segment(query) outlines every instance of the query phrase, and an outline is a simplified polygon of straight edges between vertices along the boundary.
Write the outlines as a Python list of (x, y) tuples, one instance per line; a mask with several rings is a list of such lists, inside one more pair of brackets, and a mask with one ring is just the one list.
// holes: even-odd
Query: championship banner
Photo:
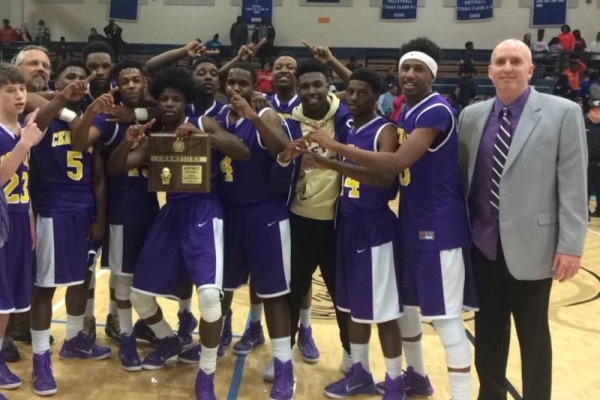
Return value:
[(417, 17), (417, 6), (418, 0), (382, 0), (381, 13), (381, 20), (415, 20)]
[(490, 19), (494, 17), (494, 0), (457, 0), (456, 10), (457, 12), (457, 20), (462, 21), (478, 21)]
[(137, 21), (138, 16), (138, 12), (139, 0), (111, 0), (110, 5), (109, 18), (113, 19), (133, 21)]
[(531, 25), (534, 27), (558, 26), (566, 24), (567, 2), (566, 0), (534, 0), (532, 12), (532, 21)]
[(264, 17), (268, 23), (272, 23), (273, 0), (242, 0), (242, 17), (245, 23), (250, 25), (259, 24)]

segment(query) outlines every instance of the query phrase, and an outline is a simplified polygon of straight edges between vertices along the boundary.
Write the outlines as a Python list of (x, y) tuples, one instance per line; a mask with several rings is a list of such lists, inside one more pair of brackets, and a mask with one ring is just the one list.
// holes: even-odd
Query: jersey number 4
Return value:
[(356, 180), (349, 177), (344, 178), (344, 187), (349, 189), (348, 193), (348, 197), (351, 198), (360, 198), (360, 192), (359, 190), (360, 186), (360, 182)]
[(232, 159), (231, 158), (226, 156), (220, 163), (220, 168), (221, 172), (225, 175), (224, 177), (224, 181), (227, 182), (233, 182), (233, 168), (231, 164), (232, 163)]

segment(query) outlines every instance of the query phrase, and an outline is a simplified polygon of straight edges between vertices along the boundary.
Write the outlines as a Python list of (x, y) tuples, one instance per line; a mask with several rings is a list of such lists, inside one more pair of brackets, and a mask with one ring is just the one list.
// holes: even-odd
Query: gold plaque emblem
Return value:
[(160, 174), (161, 180), (163, 185), (169, 185), (172, 175), (172, 174), (169, 168), (165, 167), (164, 167), (161, 172), (161, 176)]
[(172, 148), (174, 152), (179, 153), (185, 151), (185, 145), (184, 141), (178, 138), (173, 143), (173, 144)]

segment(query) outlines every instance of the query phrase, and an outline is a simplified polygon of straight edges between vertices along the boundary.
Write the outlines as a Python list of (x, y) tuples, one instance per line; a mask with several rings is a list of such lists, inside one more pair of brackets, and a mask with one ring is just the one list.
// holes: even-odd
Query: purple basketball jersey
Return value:
[[(219, 193), (225, 205), (229, 207), (236, 207), (259, 203), (263, 201), (274, 199), (280, 196), (272, 192), (269, 180), (270, 172), (274, 163), (274, 159), (260, 140), (259, 133), (254, 125), (250, 120), (241, 118), (234, 124), (229, 121), (229, 112), (225, 112), (217, 118), (218, 122), (230, 132), (242, 140), (250, 150), (252, 155), (250, 160), (246, 161), (233, 160), (229, 157), (221, 156), (219, 166)], [(267, 110), (263, 109), (261, 113)]]
[(469, 243), (469, 232), (465, 203), (460, 186), (458, 167), (458, 136), (456, 120), (451, 107), (443, 97), (437, 93), (433, 93), (413, 107), (404, 106), (399, 126), (401, 144), (416, 128), (434, 128), (441, 132), (427, 152), (409, 168), (400, 175), (400, 185), (401, 197), (399, 217), (402, 234), (402, 246), (427, 250), (441, 250), (462, 247)]
[(40, 143), (31, 149), (31, 164), (32, 172), (35, 176), (35, 189), (34, 206), (37, 213), (44, 217), (50, 217), (70, 214), (95, 207), (92, 185), (92, 153), (91, 148), (83, 152), (74, 151), (71, 146), (71, 130), (67, 123), (55, 118), (47, 129), (46, 133)]
[[(14, 173), (3, 187), (6, 198), (9, 213), (17, 213), (28, 212), (30, 203), (29, 184), (29, 162), (27, 158), (22, 162)], [(5, 160), (15, 147), (20, 139), (20, 136), (11, 132), (4, 126), (0, 125), (0, 162), (4, 162)]]
[(228, 107), (225, 104), (215, 101), (206, 109), (200, 109), (196, 108), (195, 104), (191, 103), (186, 106), (186, 116), (192, 119), (196, 119), (202, 116), (206, 116), (214, 118), (218, 116), (222, 111)]
[[(107, 220), (109, 224), (114, 225), (137, 224), (155, 216), (159, 208), (156, 192), (148, 192), (148, 171), (147, 166), (141, 166), (130, 170), (127, 173), (107, 176)], [(93, 124), (101, 133), (101, 139), (105, 145), (107, 157), (114, 151), (123, 140), (130, 124), (114, 123), (105, 120), (109, 117), (105, 114), (100, 114), (94, 119)]]
[(270, 103), (283, 120), (291, 118), (292, 114), (292, 110), (297, 106), (301, 104), (301, 99), (297, 94), (291, 99), (287, 102), (283, 102), (278, 98), (277, 94), (267, 95), (267, 98)]
[[(396, 197), (398, 189), (397, 183), (392, 184), (389, 188), (382, 188), (369, 185), (358, 181), (348, 176), (343, 175), (342, 180), (343, 187), (340, 199), (340, 211), (343, 216), (364, 216), (365, 214), (378, 213), (389, 208), (388, 202)], [(352, 146), (369, 151), (378, 151), (377, 144), (380, 132), (388, 125), (393, 125), (387, 120), (380, 117), (376, 117), (358, 129), (354, 127), (350, 130), (347, 143)], [(345, 162), (353, 164), (352, 160), (346, 159)]]

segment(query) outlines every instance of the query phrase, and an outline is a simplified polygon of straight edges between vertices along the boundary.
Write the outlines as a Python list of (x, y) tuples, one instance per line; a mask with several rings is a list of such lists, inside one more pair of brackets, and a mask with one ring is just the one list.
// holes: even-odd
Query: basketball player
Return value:
[[(32, 230), (33, 222), (29, 191), (29, 164), (28, 151), (42, 139), (43, 134), (35, 122), (37, 111), (31, 114), (27, 123), (22, 129), (18, 121), (19, 115), (24, 112), (27, 95), (25, 79), (19, 69), (9, 64), (0, 63), (0, 183), (3, 187), (3, 209), (2, 226), (3, 246), (0, 250), (0, 349), (1, 349), (10, 313), (16, 312), (26, 312), (31, 306), (32, 256), (32, 249), (35, 244), (35, 234)], [(0, 389), (14, 389), (21, 386), (21, 379), (11, 372), (6, 364), (4, 351), (0, 350)], [(8, 221), (3, 219), (8, 216)], [(6, 398), (0, 394), (0, 398)]]
[[(66, 286), (67, 328), (66, 339), (59, 353), (60, 358), (67, 359), (80, 358), (98, 360), (110, 357), (112, 349), (96, 345), (94, 339), (82, 332), (87, 292), (84, 282), (87, 270), (87, 239), (92, 232), (95, 204), (92, 183), (92, 152), (88, 150), (81, 152), (74, 150), (71, 144), (71, 132), (68, 123), (57, 118), (52, 122), (40, 144), (31, 151), (31, 167), (36, 179), (34, 209), (37, 215), (36, 227), (38, 240), (36, 251), (37, 264), (31, 312), (31, 325), (33, 360), (33, 391), (39, 395), (52, 395), (58, 390), (52, 371), (51, 353), (49, 347), (50, 327), (52, 312), (52, 299), (57, 286)], [(82, 61), (68, 60), (57, 69), (58, 79), (56, 86), (57, 90), (62, 90), (72, 82), (76, 82), (85, 87), (88, 73)], [(82, 90), (77, 101), (72, 101), (67, 105), (74, 115), (81, 112), (81, 100), (86, 92)], [(102, 169), (102, 161), (96, 157), (94, 169)]]
[[(199, 307), (201, 312), (200, 334), (202, 345), (202, 352), (196, 382), (196, 399), (215, 399), (214, 376), (221, 329), (221, 306), (220, 302), (223, 274), (223, 229), (221, 204), (214, 190), (210, 193), (167, 193), (167, 203), (160, 211), (147, 237), (136, 265), (131, 296), (131, 301), (138, 314), (154, 332), (157, 338), (156, 349), (145, 357), (141, 367), (152, 370), (163, 367), (168, 359), (178, 354), (182, 349), (182, 345), (162, 316), (162, 312), (156, 301), (156, 295), (177, 298), (189, 292), (189, 287), (194, 283), (198, 288)], [(167, 69), (155, 75), (149, 90), (159, 103), (160, 131), (182, 135), (200, 131), (210, 132), (214, 137), (212, 143), (217, 150), (233, 159), (248, 159), (250, 155), (248, 148), (237, 138), (215, 127), (216, 123), (210, 117), (202, 117), (194, 121), (195, 125), (186, 122), (185, 107), (195, 96), (195, 87), (188, 72), (178, 69)], [(147, 125), (134, 125), (129, 128), (123, 141), (111, 154), (108, 167), (111, 172), (122, 173), (149, 162), (149, 143), (143, 137)], [(218, 165), (213, 165), (213, 184)], [(213, 164), (218, 160), (213, 153)], [(134, 143), (141, 143), (133, 150)]]
[(310, 134), (307, 139), (368, 168), (383, 172), (400, 174), (401, 196), (399, 217), (402, 239), (402, 293), (406, 314), (399, 320), (408, 367), (405, 377), (407, 395), (430, 396), (433, 391), (425, 370), (421, 343), (422, 331), (419, 307), (424, 318), (431, 320), (444, 345), (453, 400), (471, 399), (471, 351), (461, 318), (463, 305), (474, 307), (473, 290), (468, 259), (464, 255), (470, 238), (464, 199), (461, 191), (458, 174), (458, 137), (454, 113), (444, 97), (431, 91), (442, 50), (427, 38), (419, 38), (402, 45), (399, 65), (402, 91), (406, 99), (399, 126), (401, 146), (394, 154), (370, 152), (340, 143), (321, 133)]
[[(157, 195), (147, 190), (147, 166), (140, 166), (124, 173), (110, 176), (107, 183), (107, 219), (109, 226), (108, 243), (110, 248), (108, 264), (115, 281), (115, 292), (120, 333), (119, 354), (122, 368), (128, 371), (138, 371), (142, 369), (141, 362), (137, 354), (133, 332), (132, 315), (132, 307), (130, 301), (130, 292), (133, 279), (135, 265), (147, 234), (159, 210)], [(107, 158), (123, 140), (127, 129), (133, 124), (109, 122), (112, 118), (101, 111), (110, 109), (113, 100), (111, 92), (102, 95), (89, 105), (75, 132), (75, 136), (88, 131), (88, 141), (100, 140), (104, 145)], [(146, 91), (146, 78), (141, 64), (136, 61), (124, 59), (113, 68), (123, 105), (132, 109), (141, 105)]]
[[(377, 392), (369, 366), (369, 344), (371, 324), (377, 324), (387, 370), (385, 383), (386, 391), (385, 399), (406, 399), (402, 369), (401, 338), (397, 321), (401, 314), (399, 274), (396, 270), (395, 257), (397, 219), (387, 203), (396, 197), (397, 189), (394, 173), (378, 173), (356, 165), (350, 160), (341, 162), (309, 152), (304, 158), (304, 165), (333, 170), (343, 173), (342, 182), (343, 189), (339, 205), (340, 213), (338, 225), (336, 300), (338, 309), (350, 315), (349, 333), (353, 365), (344, 378), (327, 386), (325, 392), (328, 397), (338, 398), (361, 394), (373, 394)], [(398, 134), (395, 126), (376, 114), (375, 105), (384, 84), (377, 72), (364, 68), (360, 68), (352, 72), (346, 92), (346, 97), (355, 124), (348, 137), (347, 145), (368, 151), (393, 153), (398, 148)]]
[[(292, 350), (290, 342), (289, 309), (286, 296), (289, 292), (290, 246), (288, 211), (284, 195), (270, 189), (269, 176), (277, 154), (285, 148), (290, 139), (282, 130), (282, 121), (274, 110), (265, 108), (257, 112), (249, 105), (256, 82), (256, 72), (253, 67), (245, 63), (235, 64), (229, 71), (226, 82), (230, 98), (230, 110), (217, 117), (221, 125), (241, 139), (252, 150), (252, 158), (246, 162), (237, 162), (225, 157), (220, 163), (219, 193), (224, 203), (225, 243), (225, 254), (223, 314), (230, 308), (234, 290), (247, 283), (250, 275), (257, 295), (263, 301), (274, 354), (274, 385), (271, 391), (271, 398), (281, 400), (293, 398), (295, 384), (293, 371)], [(260, 329), (260, 321), (252, 321), (251, 333)], [(238, 343), (233, 351), (239, 354)]]

